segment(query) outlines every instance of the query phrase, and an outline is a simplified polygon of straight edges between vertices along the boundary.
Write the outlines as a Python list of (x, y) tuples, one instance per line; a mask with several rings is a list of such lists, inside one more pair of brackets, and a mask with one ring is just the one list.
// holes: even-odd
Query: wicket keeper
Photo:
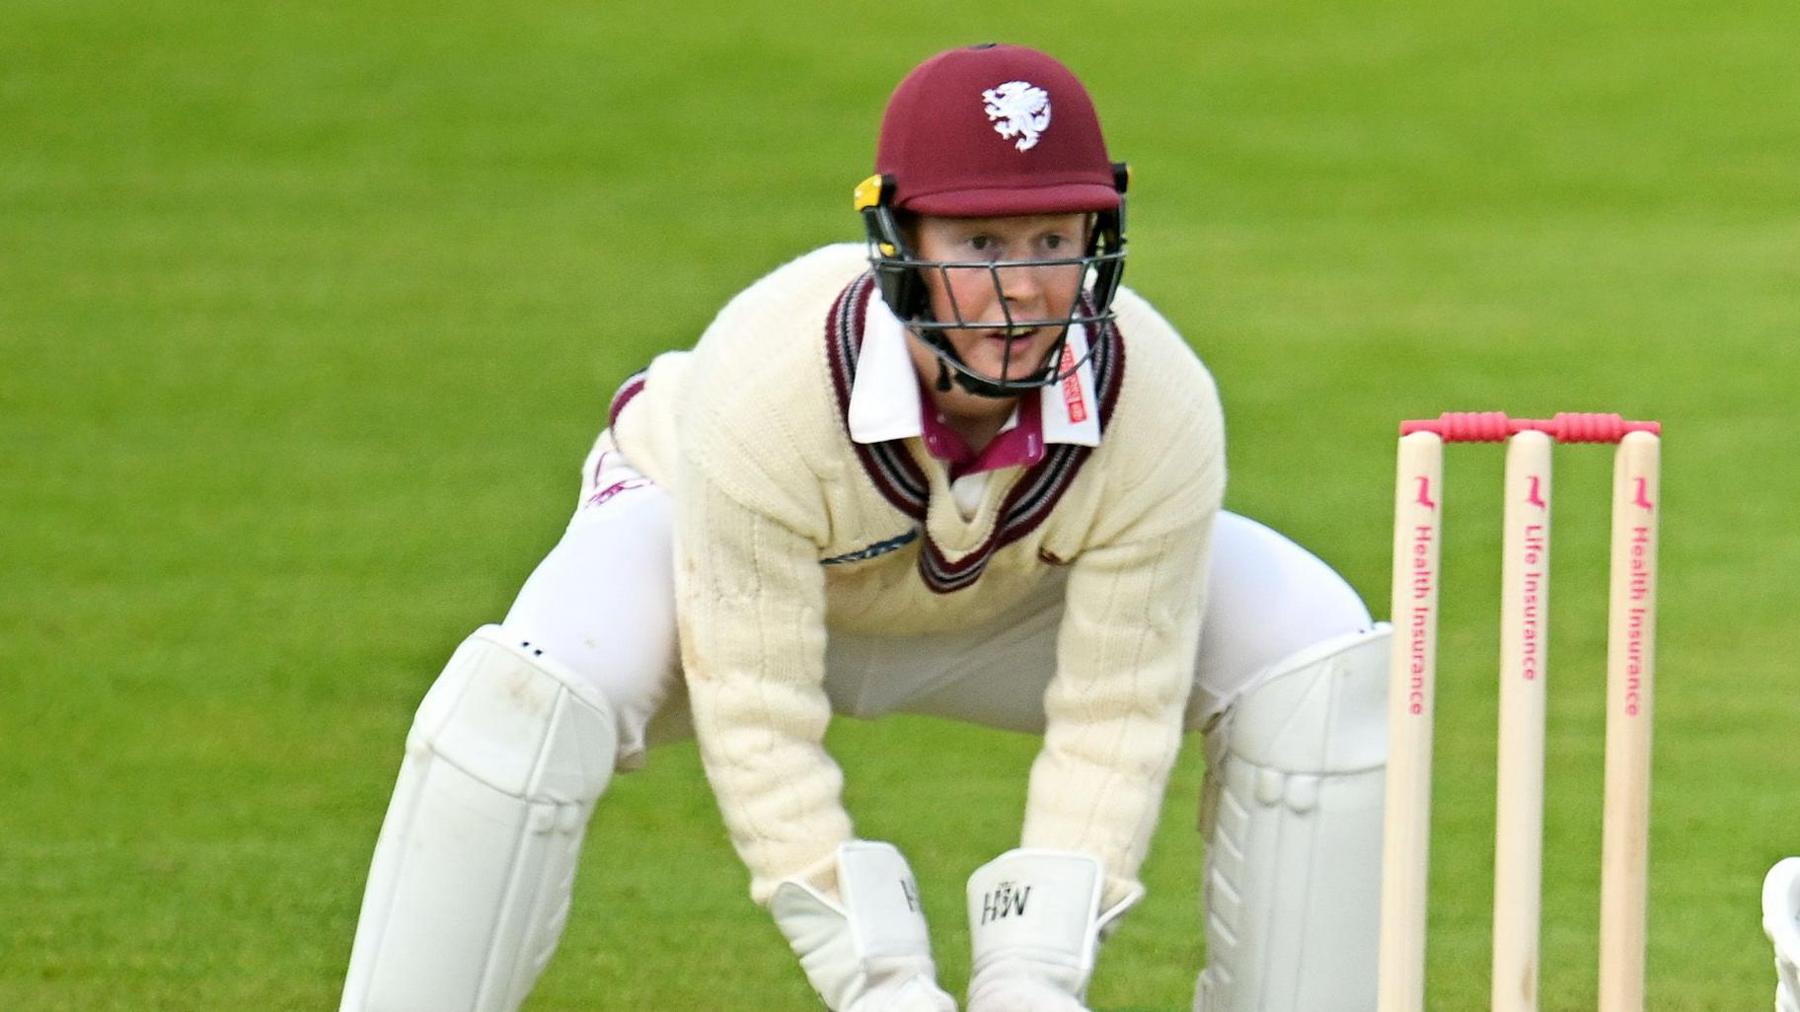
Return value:
[(418, 709), (368, 879), (342, 1006), (346, 1009), (509, 1010), (520, 1006), (559, 941), (584, 831), (614, 772), (640, 768), (655, 743), (697, 735), (709, 781), (750, 883), (827, 1008), (863, 1012), (937, 1012), (959, 1007), (938, 979), (911, 872), (896, 846), (857, 837), (824, 736), (830, 717), (921, 713), (1042, 736), (1017, 845), (971, 873), (967, 889), (974, 959), (964, 1007), (973, 1012), (1081, 1010), (1100, 941), (1144, 894), (1137, 876), (1185, 733), (1205, 732), (1206, 966), (1198, 974), (1195, 1009), (1370, 1009), (1375, 985), (1387, 633), (1337, 573), (1277, 532), (1219, 509), (1226, 476), (1223, 421), (1212, 377), (1173, 326), (1121, 280), (1126, 264), (1126, 168), (1110, 158), (1088, 91), (1059, 61), (1024, 47), (984, 44), (937, 54), (899, 83), (881, 121), (873, 172), (853, 193), (867, 243), (824, 246), (774, 270), (728, 302), (692, 348), (664, 353), (620, 389), (585, 466), (574, 518), (500, 624), (476, 629), (451, 658)]

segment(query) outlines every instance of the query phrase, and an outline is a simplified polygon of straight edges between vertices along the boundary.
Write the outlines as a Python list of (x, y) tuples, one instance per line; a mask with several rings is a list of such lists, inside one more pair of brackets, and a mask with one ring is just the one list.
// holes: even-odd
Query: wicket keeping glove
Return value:
[(957, 1012), (953, 998), (937, 986), (926, 924), (913, 875), (899, 851), (889, 843), (851, 841), (841, 844), (836, 855), (837, 886), (841, 900), (834, 901), (804, 881), (789, 878), (778, 885), (769, 904), (771, 912), (821, 999), (833, 1012)]
[(973, 873), (967, 887), (973, 951), (968, 1012), (1086, 1012), (1084, 997), (1101, 937), (1144, 894), (1141, 887), (1106, 911), (1100, 910), (1106, 875), (1100, 861), (1083, 853), (1038, 849), (1013, 849)]

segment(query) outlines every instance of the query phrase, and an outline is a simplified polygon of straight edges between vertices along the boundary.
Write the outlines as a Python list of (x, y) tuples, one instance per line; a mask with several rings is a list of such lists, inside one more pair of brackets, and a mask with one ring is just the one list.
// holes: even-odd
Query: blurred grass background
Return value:
[[(868, 169), (879, 110), (898, 77), (932, 51), (993, 37), (1052, 50), (1088, 81), (1116, 154), (1134, 163), (1129, 280), (1179, 325), (1220, 377), (1231, 424), (1231, 506), (1287, 531), (1337, 565), (1386, 612), (1393, 421), (1450, 408), (1617, 410), (1667, 424), (1650, 967), (1654, 1009), (1766, 1008), (1773, 980), (1755, 906), (1761, 873), (1800, 845), (1798, 478), (1791, 438), (1800, 420), (1800, 6), (1773, 2), (1336, 4), (1315, 2), (831, 5), (256, 3), (11, 0), (0, 15), (0, 829), (0, 1006), (23, 1009), (334, 1008), (369, 856), (413, 707), (458, 639), (495, 617), (559, 531), (612, 385), (656, 351), (690, 342), (729, 295), (775, 264), (825, 241), (856, 238), (847, 191)], [(751, 905), (690, 746), (674, 746), (613, 788), (590, 836), (572, 924), (532, 1008), (810, 1008), (811, 996), (765, 915)], [(1497, 452), (1452, 452), (1432, 913), (1431, 1008), (1485, 1005), (1491, 868)], [(1592, 1007), (1597, 892), (1606, 453), (1574, 449), (1559, 458), (1543, 1007)], [(960, 885), (970, 869), (1014, 841), (1031, 740), (913, 719), (834, 729), (861, 832), (903, 844), (920, 874), (946, 981), (967, 976)], [(1096, 1009), (1186, 1009), (1197, 965), (1197, 747), (1179, 767), (1146, 877), (1152, 894), (1107, 947), (1091, 996)]]

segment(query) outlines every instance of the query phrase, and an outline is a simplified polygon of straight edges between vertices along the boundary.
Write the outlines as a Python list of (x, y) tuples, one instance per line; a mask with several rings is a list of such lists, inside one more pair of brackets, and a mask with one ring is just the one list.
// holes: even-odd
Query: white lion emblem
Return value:
[(1046, 91), (1027, 82), (1014, 80), (983, 91), (984, 111), (1001, 137), (1007, 139), (1018, 137), (1015, 147), (1022, 152), (1034, 146), (1050, 124), (1051, 114), (1050, 97)]

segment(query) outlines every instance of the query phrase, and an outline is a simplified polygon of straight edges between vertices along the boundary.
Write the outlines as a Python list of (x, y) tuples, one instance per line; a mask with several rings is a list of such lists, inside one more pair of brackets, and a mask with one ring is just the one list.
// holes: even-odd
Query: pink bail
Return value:
[(1401, 436), (1422, 432), (1435, 433), (1447, 442), (1501, 442), (1520, 432), (1537, 431), (1546, 433), (1558, 442), (1577, 443), (1617, 443), (1628, 433), (1642, 431), (1660, 436), (1660, 421), (1629, 421), (1614, 413), (1559, 413), (1551, 419), (1512, 419), (1502, 412), (1447, 412), (1434, 419), (1408, 420), (1400, 423)]

